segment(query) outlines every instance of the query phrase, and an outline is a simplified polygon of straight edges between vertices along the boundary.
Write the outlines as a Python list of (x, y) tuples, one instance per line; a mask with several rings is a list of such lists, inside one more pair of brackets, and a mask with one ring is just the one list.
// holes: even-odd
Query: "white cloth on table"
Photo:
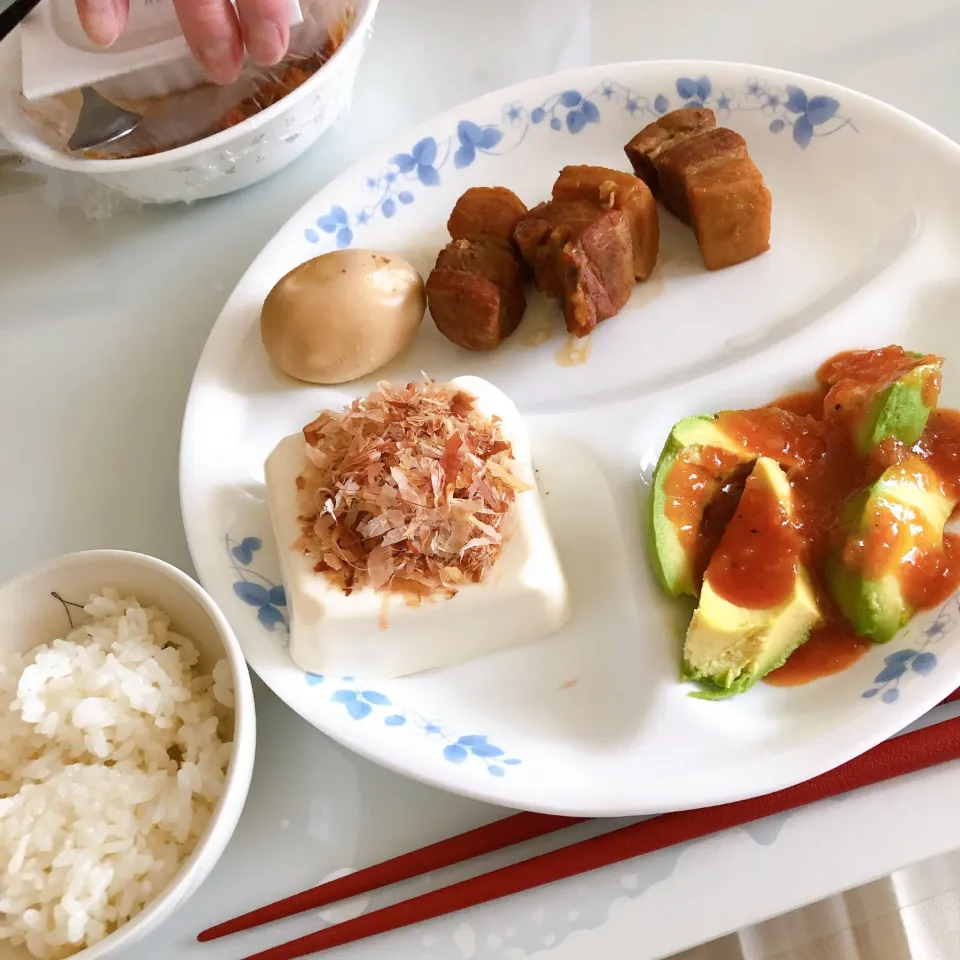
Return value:
[(890, 876), (751, 927), (708, 944), (675, 955), (669, 960), (960, 960), (960, 851), (950, 852), (897, 872)]

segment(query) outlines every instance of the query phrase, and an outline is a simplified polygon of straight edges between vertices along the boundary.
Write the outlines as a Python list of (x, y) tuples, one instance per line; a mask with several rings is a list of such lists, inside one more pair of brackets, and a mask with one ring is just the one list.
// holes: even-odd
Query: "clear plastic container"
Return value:
[[(84, 35), (74, 0), (44, 0), (24, 21), (21, 29), (22, 89), (27, 99), (34, 100), (114, 78), (122, 78), (119, 92), (123, 98), (132, 100), (162, 96), (196, 86), (204, 81), (203, 72), (191, 57), (177, 20), (172, 0), (131, 0), (126, 30), (116, 43), (108, 49), (98, 47)], [(287, 0), (288, 21), (291, 27), (301, 23), (303, 18), (298, 0)]]

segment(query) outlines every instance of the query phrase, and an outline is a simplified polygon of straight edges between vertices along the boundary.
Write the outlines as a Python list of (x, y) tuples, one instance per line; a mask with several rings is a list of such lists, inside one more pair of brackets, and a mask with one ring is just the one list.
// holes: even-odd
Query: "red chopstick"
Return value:
[(788, 789), (754, 799), (702, 809), (660, 815), (611, 832), (366, 914), (258, 953), (245, 960), (290, 960), (411, 925), (705, 836), (830, 797), (960, 758), (960, 716), (881, 743), (875, 748), (832, 771)]
[(524, 812), (491, 823), (394, 858), (349, 875), (328, 882), (257, 909), (202, 931), (197, 938), (201, 942), (206, 942), (343, 900), (540, 837), (582, 822), (587, 818), (562, 817)]
[[(207, 929), (198, 935), (198, 941), (207, 942), (350, 898), (543, 836), (582, 822), (584, 818), (560, 817), (529, 813), (519, 813), (408, 853), (272, 903)], [(946, 699), (944, 703), (960, 699), (960, 688)]]

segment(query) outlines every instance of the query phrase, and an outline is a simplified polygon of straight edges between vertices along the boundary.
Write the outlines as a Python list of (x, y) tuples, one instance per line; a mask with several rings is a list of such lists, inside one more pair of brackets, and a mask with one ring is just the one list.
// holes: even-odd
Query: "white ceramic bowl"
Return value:
[[(201, 665), (209, 671), (218, 659), (228, 659), (235, 692), (235, 724), (233, 750), (224, 791), (204, 836), (168, 886), (137, 916), (98, 944), (72, 955), (77, 960), (92, 960), (113, 955), (145, 937), (172, 914), (195, 892), (219, 859), (233, 833), (246, 800), (255, 756), (255, 709), (249, 673), (234, 633), (218, 607), (201, 587), (183, 572), (160, 560), (140, 554), (113, 550), (96, 550), (65, 555), (45, 563), (0, 586), (0, 653), (29, 649), (63, 635), (69, 628), (63, 605), (51, 593), (82, 603), (93, 593), (108, 585), (135, 594), (142, 603), (156, 605), (168, 613), (181, 631), (195, 642), (201, 654)], [(30, 960), (26, 949), (0, 943), (0, 960)]]
[(183, 147), (143, 158), (108, 160), (75, 159), (54, 150), (37, 137), (19, 109), (20, 71), (20, 45), (17, 31), (0, 44), (0, 133), (17, 152), (46, 165), (86, 176), (137, 201), (153, 203), (187, 202), (232, 192), (261, 180), (287, 166), (313, 144), (349, 107), (358, 66), (366, 47), (379, 0), (357, 0), (357, 16), (353, 29), (329, 62), (306, 82), (277, 103), (232, 128)]

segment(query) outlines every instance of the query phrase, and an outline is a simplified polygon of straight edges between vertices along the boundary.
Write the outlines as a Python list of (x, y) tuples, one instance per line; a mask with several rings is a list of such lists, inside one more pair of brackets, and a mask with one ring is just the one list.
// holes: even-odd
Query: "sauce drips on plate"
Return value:
[(855, 663), (871, 647), (871, 641), (856, 636), (843, 619), (836, 616), (814, 632), (808, 641), (795, 651), (783, 666), (767, 675), (765, 682), (772, 685), (785, 687), (801, 685), (822, 677), (838, 673)]

